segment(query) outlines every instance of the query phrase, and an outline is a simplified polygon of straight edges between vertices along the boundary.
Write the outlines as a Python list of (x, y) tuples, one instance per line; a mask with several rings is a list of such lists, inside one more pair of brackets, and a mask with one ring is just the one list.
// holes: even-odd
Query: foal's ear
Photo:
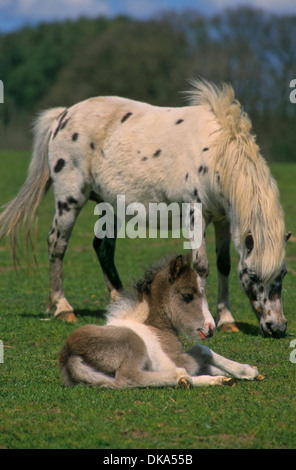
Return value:
[(286, 244), (288, 240), (289, 240), (291, 236), (291, 231), (290, 231), (286, 234), (285, 239)]
[(184, 255), (183, 256), (183, 260), (185, 265), (187, 266), (191, 266), (192, 259), (192, 255), (191, 250), (189, 251)]
[(173, 282), (178, 277), (181, 272), (182, 267), (184, 266), (184, 262), (183, 257), (182, 255), (179, 255), (171, 261), (170, 266), (170, 281)]

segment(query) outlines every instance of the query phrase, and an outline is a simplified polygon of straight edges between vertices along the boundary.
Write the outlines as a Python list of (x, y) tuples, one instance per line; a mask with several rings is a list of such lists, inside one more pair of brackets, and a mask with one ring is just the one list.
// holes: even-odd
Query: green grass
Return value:
[[(0, 338), (4, 343), (4, 363), (0, 365), (0, 448), (63, 448), (134, 449), (257, 448), (296, 448), (295, 420), (296, 404), (296, 365), (290, 362), (290, 341), (296, 337), (295, 301), (296, 251), (295, 238), (287, 244), (288, 274), (285, 279), (283, 290), (285, 314), (288, 320), (288, 336), (279, 340), (260, 337), (258, 325), (246, 298), (240, 290), (236, 274), (237, 257), (233, 252), (233, 267), (231, 275), (231, 296), (232, 312), (243, 329), (238, 333), (218, 333), (206, 343), (209, 347), (231, 359), (256, 365), (265, 377), (264, 382), (240, 382), (233, 388), (219, 387), (184, 390), (175, 388), (141, 389), (122, 391), (96, 390), (81, 386), (70, 389), (61, 386), (57, 359), (59, 351), (68, 334), (76, 327), (53, 319), (48, 320), (45, 312), (49, 280), (46, 239), (53, 215), (53, 198), (50, 192), (40, 207), (37, 252), (39, 268), (35, 270), (23, 269), (15, 273), (7, 245), (2, 242), (0, 246)], [(65, 259), (65, 293), (77, 312), (78, 325), (103, 322), (103, 312), (109, 300), (99, 266), (91, 246), (94, 221), (93, 206), (90, 202), (82, 212), (75, 227)], [(167, 253), (182, 251), (182, 242), (174, 240), (127, 240), (118, 241), (116, 256), (117, 266), (125, 285), (142, 274), (142, 267)], [(7, 202), (15, 195), (25, 178), (29, 157), (27, 153), (1, 151), (0, 156), (0, 173), (1, 179), (0, 204)], [(277, 164), (272, 166), (272, 172), (279, 184), (282, 202), (286, 214), (287, 228), (296, 235), (295, 198), (296, 164)], [(211, 267), (208, 283), (208, 299), (211, 310), (215, 310), (216, 282), (213, 229), (208, 233), (208, 251)]]

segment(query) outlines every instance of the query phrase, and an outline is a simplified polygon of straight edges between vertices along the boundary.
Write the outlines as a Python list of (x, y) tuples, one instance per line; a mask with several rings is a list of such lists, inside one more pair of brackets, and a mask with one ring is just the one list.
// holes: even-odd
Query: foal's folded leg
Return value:
[(141, 370), (117, 371), (115, 378), (115, 383), (118, 388), (145, 387), (151, 387), (174, 386), (178, 384), (183, 379), (191, 385), (192, 385), (192, 379), (187, 373), (185, 369), (181, 368), (174, 368), (156, 372)]
[(234, 378), (227, 377), (219, 375), (214, 376), (206, 375), (200, 375), (202, 376), (197, 376), (191, 377), (193, 386), (196, 387), (204, 386), (221, 385), (233, 386), (236, 382)]
[(236, 378), (241, 379), (254, 380), (259, 374), (257, 369), (247, 364), (243, 364), (227, 359), (220, 355), (214, 352), (207, 347), (202, 345), (195, 345), (194, 347), (187, 351), (187, 353), (194, 358), (200, 371), (203, 373), (215, 376), (223, 374), (232, 376)]

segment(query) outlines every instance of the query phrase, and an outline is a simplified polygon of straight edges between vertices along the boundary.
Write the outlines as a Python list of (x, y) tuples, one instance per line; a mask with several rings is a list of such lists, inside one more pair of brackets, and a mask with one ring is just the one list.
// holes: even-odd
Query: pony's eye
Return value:
[(254, 283), (259, 284), (261, 281), (255, 273), (251, 273), (249, 274), (250, 280)]
[(182, 296), (183, 300), (187, 303), (190, 303), (193, 299), (194, 298), (193, 294), (182, 294)]

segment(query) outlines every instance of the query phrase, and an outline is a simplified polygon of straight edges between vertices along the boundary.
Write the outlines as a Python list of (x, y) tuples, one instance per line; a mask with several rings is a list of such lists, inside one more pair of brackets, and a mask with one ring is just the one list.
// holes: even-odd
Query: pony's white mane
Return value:
[(247, 115), (242, 109), (240, 104), (234, 97), (234, 90), (229, 84), (223, 84), (217, 86), (206, 81), (196, 80), (192, 82), (193, 89), (189, 94), (192, 105), (209, 105), (219, 125), (219, 130), (212, 135), (211, 150), (209, 156), (212, 160), (213, 167), (219, 172), (223, 195), (235, 210), (240, 236), (239, 245), (243, 246), (247, 235), (251, 233), (254, 240), (254, 247), (250, 257), (250, 265), (263, 280), (268, 280), (276, 274), (282, 265), (285, 254), (285, 232), (283, 212), (279, 200), (279, 195), (276, 183), (272, 177), (265, 161), (260, 154), (259, 149), (255, 141), (255, 137), (251, 132), (251, 121)]

